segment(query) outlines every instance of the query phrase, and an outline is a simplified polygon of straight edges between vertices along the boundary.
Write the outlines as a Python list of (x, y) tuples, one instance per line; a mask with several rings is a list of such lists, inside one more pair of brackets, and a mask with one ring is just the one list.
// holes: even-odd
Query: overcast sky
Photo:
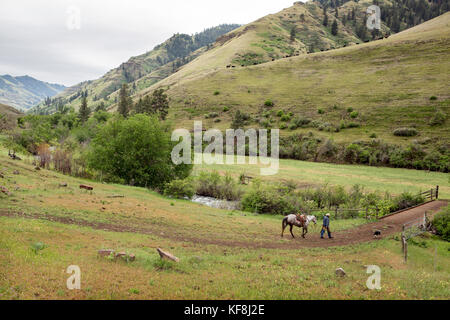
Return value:
[(233, 23), (246, 24), (268, 14), (277, 12), (292, 5), (295, 0), (123, 0), (0, 0), (0, 74), (28, 75), (44, 81), (63, 84), (69, 86), (85, 80), (95, 79), (134, 56), (145, 53), (177, 32), (191, 34), (202, 31), (203, 29), (225, 23)]

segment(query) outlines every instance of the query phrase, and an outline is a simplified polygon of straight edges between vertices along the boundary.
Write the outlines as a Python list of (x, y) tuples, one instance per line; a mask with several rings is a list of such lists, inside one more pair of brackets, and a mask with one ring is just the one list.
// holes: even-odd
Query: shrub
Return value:
[(215, 112), (211, 112), (205, 115), (206, 120), (207, 119), (211, 119), (216, 118), (220, 115), (219, 114)]
[(322, 109), (318, 109), (318, 114), (323, 114), (326, 112)]
[(218, 172), (201, 172), (195, 180), (195, 184), (196, 194), (201, 196), (205, 196), (232, 201), (240, 199), (242, 195), (242, 191), (240, 187), (236, 181), (230, 176), (221, 177)]
[(231, 109), (230, 108), (226, 106), (223, 108), (223, 112), (227, 112)]
[(447, 115), (443, 112), (441, 111), (437, 111), (439, 112), (436, 112), (432, 119), (430, 121), (430, 125), (433, 126), (441, 125), (445, 123)]
[(373, 139), (376, 139), (377, 137), (378, 136), (374, 133), (372, 133), (369, 137)]
[(350, 113), (350, 117), (353, 119), (356, 119), (359, 115), (360, 114), (356, 111), (354, 111)]
[(254, 183), (249, 191), (243, 196), (241, 204), (244, 211), (251, 212), (261, 213), (276, 214), (285, 215), (297, 212), (298, 208), (295, 208), (278, 190), (275, 186), (267, 185), (262, 185), (259, 181)]
[(288, 127), (286, 123), (282, 123), (280, 126), (280, 129), (283, 130), (287, 129)]
[(292, 131), (297, 129), (297, 125), (294, 123), (289, 125), (289, 130), (293, 130)]
[(350, 107), (348, 108), (347, 109), (347, 113), (350, 113), (354, 111), (355, 110), (351, 107)]
[(186, 179), (184, 180), (174, 180), (166, 184), (164, 188), (164, 194), (165, 196), (174, 198), (179, 199), (183, 199), (187, 198), (190, 199), (194, 196), (195, 192), (194, 186), (191, 180)]
[(406, 192), (405, 192), (401, 194), (401, 195), (394, 199), (395, 207), (395, 211), (406, 209), (420, 204), (425, 202), (425, 199), (420, 195), (414, 195), (410, 193)]
[(450, 241), (450, 206), (449, 206), (435, 216), (432, 223), (435, 229), (437, 234), (447, 241)]
[(107, 175), (123, 180), (128, 184), (134, 182), (135, 186), (158, 188), (173, 180), (186, 178), (192, 170), (192, 165), (175, 165), (171, 160), (172, 149), (177, 143), (171, 141), (170, 129), (164, 123), (160, 122), (157, 115), (138, 114), (126, 119), (118, 116), (101, 128), (91, 143), (91, 149), (88, 155), (88, 163), (90, 168), (101, 172)]
[(273, 101), (271, 99), (267, 99), (264, 104), (265, 104), (265, 106), (269, 107), (273, 107), (274, 105)]
[(44, 249), (45, 249), (46, 245), (44, 243), (40, 242), (35, 242), (37, 243), (33, 243), (31, 246), (32, 251), (36, 254), (40, 251)]
[(430, 99), (430, 101), (436, 101), (438, 98), (435, 96), (431, 96)]
[(396, 136), (404, 137), (408, 137), (417, 136), (418, 134), (418, 133), (417, 129), (413, 128), (398, 128), (394, 130), (393, 134)]
[(299, 118), (295, 118), (293, 122), (294, 122), (294, 124), (298, 127), (302, 127), (306, 126), (311, 123), (311, 119), (304, 118), (298, 117)]
[(351, 122), (347, 125), (347, 128), (359, 128), (361, 125), (359, 123)]
[(215, 91), (214, 94), (216, 96), (220, 94), (220, 92), (219, 91)]
[(283, 115), (280, 120), (284, 122), (287, 122), (291, 120), (291, 117), (288, 115)]
[(282, 117), (284, 115), (284, 111), (281, 110), (277, 112), (277, 117)]

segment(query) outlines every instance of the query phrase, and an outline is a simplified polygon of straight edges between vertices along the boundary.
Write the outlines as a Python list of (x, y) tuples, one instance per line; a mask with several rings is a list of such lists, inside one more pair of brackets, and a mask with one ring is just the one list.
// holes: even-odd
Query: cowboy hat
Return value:
[(330, 217), (330, 214), (328, 213), (325, 215), (328, 217)]

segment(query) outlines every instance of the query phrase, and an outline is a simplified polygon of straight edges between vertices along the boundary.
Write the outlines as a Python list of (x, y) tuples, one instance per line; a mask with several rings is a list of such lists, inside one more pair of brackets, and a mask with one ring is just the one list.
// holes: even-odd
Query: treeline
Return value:
[(399, 168), (404, 168), (445, 172), (449, 172), (450, 168), (450, 149), (448, 143), (436, 143), (430, 139), (415, 141), (404, 147), (388, 143), (380, 139), (374, 138), (368, 141), (360, 140), (348, 144), (340, 143), (336, 143), (331, 139), (326, 139), (309, 134), (296, 134), (286, 137), (280, 139), (280, 158), (309, 161), (339, 163), (368, 165), (373, 166), (385, 166)]

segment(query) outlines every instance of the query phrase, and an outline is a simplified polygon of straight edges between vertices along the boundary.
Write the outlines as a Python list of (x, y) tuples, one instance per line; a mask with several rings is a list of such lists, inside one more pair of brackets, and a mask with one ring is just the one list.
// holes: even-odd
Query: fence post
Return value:
[(430, 190), (431, 197), (431, 201), (433, 201), (433, 189)]
[(437, 186), (436, 189), (436, 200), (438, 200), (439, 196), (439, 186)]
[(408, 244), (406, 238), (407, 237), (403, 237), (404, 247), (404, 259), (405, 263), (407, 263), (408, 255)]

